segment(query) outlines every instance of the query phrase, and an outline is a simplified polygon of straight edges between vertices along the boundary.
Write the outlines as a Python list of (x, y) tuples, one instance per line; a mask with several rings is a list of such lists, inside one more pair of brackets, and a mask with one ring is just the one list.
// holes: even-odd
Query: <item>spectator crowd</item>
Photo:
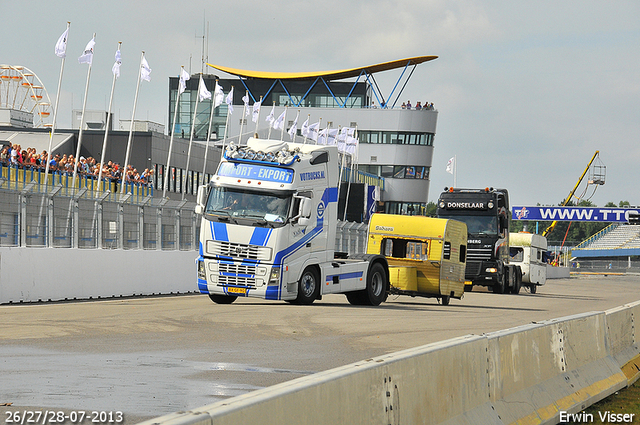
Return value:
[[(49, 172), (72, 176), (76, 165), (76, 158), (70, 154), (57, 154), (50, 156), (44, 149), (39, 155), (34, 147), (23, 149), (17, 144), (13, 145), (9, 144), (0, 149), (0, 164), (23, 169), (33, 169), (41, 171), (45, 170), (47, 161), (49, 161)], [(121, 182), (123, 173), (122, 166), (117, 163), (110, 161), (101, 164), (92, 157), (87, 158), (80, 156), (77, 167), (77, 174), (90, 178), (97, 179), (102, 168), (102, 179), (114, 182)], [(129, 163), (125, 175), (125, 181), (147, 185), (152, 183), (153, 169), (146, 169), (141, 173)]]
[(401, 108), (404, 109), (411, 110), (409, 109), (422, 110), (434, 110), (434, 104), (432, 103), (426, 102), (422, 104), (418, 101), (414, 108), (413, 105), (412, 107), (411, 101), (406, 101), (408, 102), (402, 104)]

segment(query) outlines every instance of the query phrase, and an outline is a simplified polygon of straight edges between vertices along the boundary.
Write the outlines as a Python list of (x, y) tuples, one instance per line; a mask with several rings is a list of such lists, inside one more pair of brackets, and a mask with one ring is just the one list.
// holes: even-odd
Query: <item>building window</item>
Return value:
[(387, 144), (400, 144), (428, 146), (433, 146), (434, 134), (430, 133), (393, 132), (368, 131), (358, 131), (359, 143), (367, 143), (376, 144), (380, 143)]

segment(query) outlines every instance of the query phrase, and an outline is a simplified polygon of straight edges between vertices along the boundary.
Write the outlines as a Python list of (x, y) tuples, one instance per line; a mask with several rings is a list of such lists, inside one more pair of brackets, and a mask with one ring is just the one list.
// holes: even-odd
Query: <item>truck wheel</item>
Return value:
[(534, 282), (534, 284), (531, 284), (530, 288), (530, 292), (533, 294), (535, 294), (537, 290), (537, 286)]
[(363, 300), (365, 305), (377, 306), (381, 304), (385, 298), (386, 290), (387, 275), (384, 267), (380, 263), (376, 263), (371, 266), (367, 276), (367, 283), (366, 288), (363, 292)]
[(499, 277), (497, 281), (493, 283), (493, 292), (497, 294), (501, 294), (504, 293), (506, 287), (507, 281), (507, 274), (505, 269), (501, 277)]
[(317, 300), (320, 289), (320, 284), (318, 275), (314, 267), (307, 267), (300, 278), (298, 285), (298, 294), (296, 300), (297, 304), (309, 305), (313, 303), (316, 298)]
[(514, 269), (515, 279), (513, 287), (511, 289), (511, 293), (514, 294), (519, 294), (521, 288), (522, 278), (521, 272), (519, 268), (515, 268), (517, 269)]
[(441, 300), (443, 306), (448, 306), (450, 302), (450, 296), (443, 296), (442, 295)]
[(363, 305), (364, 303), (362, 297), (362, 292), (360, 291), (352, 291), (354, 292), (349, 292), (345, 293), (345, 295), (348, 301), (351, 305)]
[(233, 296), (214, 294), (209, 294), (209, 297), (214, 303), (219, 304), (230, 304), (234, 302), (238, 297), (237, 296)]

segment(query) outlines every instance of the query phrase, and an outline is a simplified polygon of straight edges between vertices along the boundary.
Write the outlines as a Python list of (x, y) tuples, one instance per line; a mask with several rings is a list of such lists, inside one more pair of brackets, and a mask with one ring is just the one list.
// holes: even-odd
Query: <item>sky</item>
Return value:
[[(168, 78), (179, 74), (181, 66), (192, 73), (202, 72), (203, 43), (209, 63), (248, 70), (293, 72), (339, 70), (417, 56), (437, 55), (438, 59), (417, 66), (400, 99), (435, 103), (438, 114), (429, 200), (434, 202), (444, 187), (454, 185), (454, 176), (445, 171), (448, 160), (455, 156), (457, 164), (456, 187), (497, 187), (509, 189), (512, 206), (559, 205), (574, 187), (596, 150), (607, 172), (604, 186), (579, 186), (577, 193), (598, 206), (623, 201), (640, 206), (640, 44), (640, 3), (636, 0), (493, 1), (459, 0), (399, 0), (247, 1), (120, 1), (66, 0), (62, 2), (31, 0), (27, 10), (3, 8), (0, 20), (4, 35), (0, 50), (0, 64), (21, 65), (31, 69), (43, 82), (54, 103), (62, 60), (53, 54), (56, 41), (71, 21), (58, 112), (58, 129), (71, 127), (71, 109), (82, 109), (88, 66), (76, 61), (95, 32), (96, 43), (87, 99), (87, 110), (107, 110), (112, 82), (111, 70), (118, 42), (122, 41), (121, 77), (117, 80), (113, 104), (115, 119), (130, 119), (142, 50), (152, 70), (150, 82), (141, 82), (135, 118), (168, 124)], [(402, 70), (379, 73), (375, 79), (388, 97)], [(230, 76), (209, 70), (224, 79)]]

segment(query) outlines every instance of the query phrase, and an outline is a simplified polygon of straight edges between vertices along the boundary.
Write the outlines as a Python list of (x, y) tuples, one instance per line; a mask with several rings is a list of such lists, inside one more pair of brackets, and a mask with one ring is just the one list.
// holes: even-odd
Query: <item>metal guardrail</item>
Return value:
[[(74, 189), (60, 185), (48, 188), (35, 182), (23, 183), (13, 180), (9, 186), (6, 179), (0, 177), (0, 247), (41, 247), (95, 249), (197, 250), (199, 245), (200, 216), (195, 214), (195, 206), (193, 202), (154, 198), (150, 195), (144, 197), (130, 193), (123, 195), (113, 193), (108, 190), (102, 193), (85, 188)], [(338, 221), (335, 245), (337, 251), (359, 254), (366, 252), (367, 224), (355, 223)]]
[(58, 185), (48, 187), (32, 182), (19, 186), (6, 184), (6, 179), (0, 182), (0, 246), (106, 249), (196, 250), (198, 246), (199, 226), (200, 222), (194, 211), (195, 204), (184, 201), (174, 201), (129, 193), (122, 195), (110, 192), (99, 193), (86, 187), (75, 189)]
[[(60, 187), (63, 194), (70, 196), (81, 189), (85, 188), (95, 196), (99, 196), (108, 191), (110, 192), (106, 200), (116, 201), (116, 196), (121, 190), (121, 180), (103, 179), (98, 187), (96, 176), (77, 174), (75, 189), (73, 186), (73, 175), (65, 172), (52, 171), (49, 174), (45, 185), (45, 171), (37, 168), (21, 168), (0, 163), (0, 187), (18, 191), (22, 190), (31, 183), (36, 183), (32, 190), (43, 193), (51, 191), (51, 187)], [(131, 182), (125, 182), (124, 193), (129, 193), (140, 201), (146, 197), (154, 195), (154, 187), (150, 184)]]

